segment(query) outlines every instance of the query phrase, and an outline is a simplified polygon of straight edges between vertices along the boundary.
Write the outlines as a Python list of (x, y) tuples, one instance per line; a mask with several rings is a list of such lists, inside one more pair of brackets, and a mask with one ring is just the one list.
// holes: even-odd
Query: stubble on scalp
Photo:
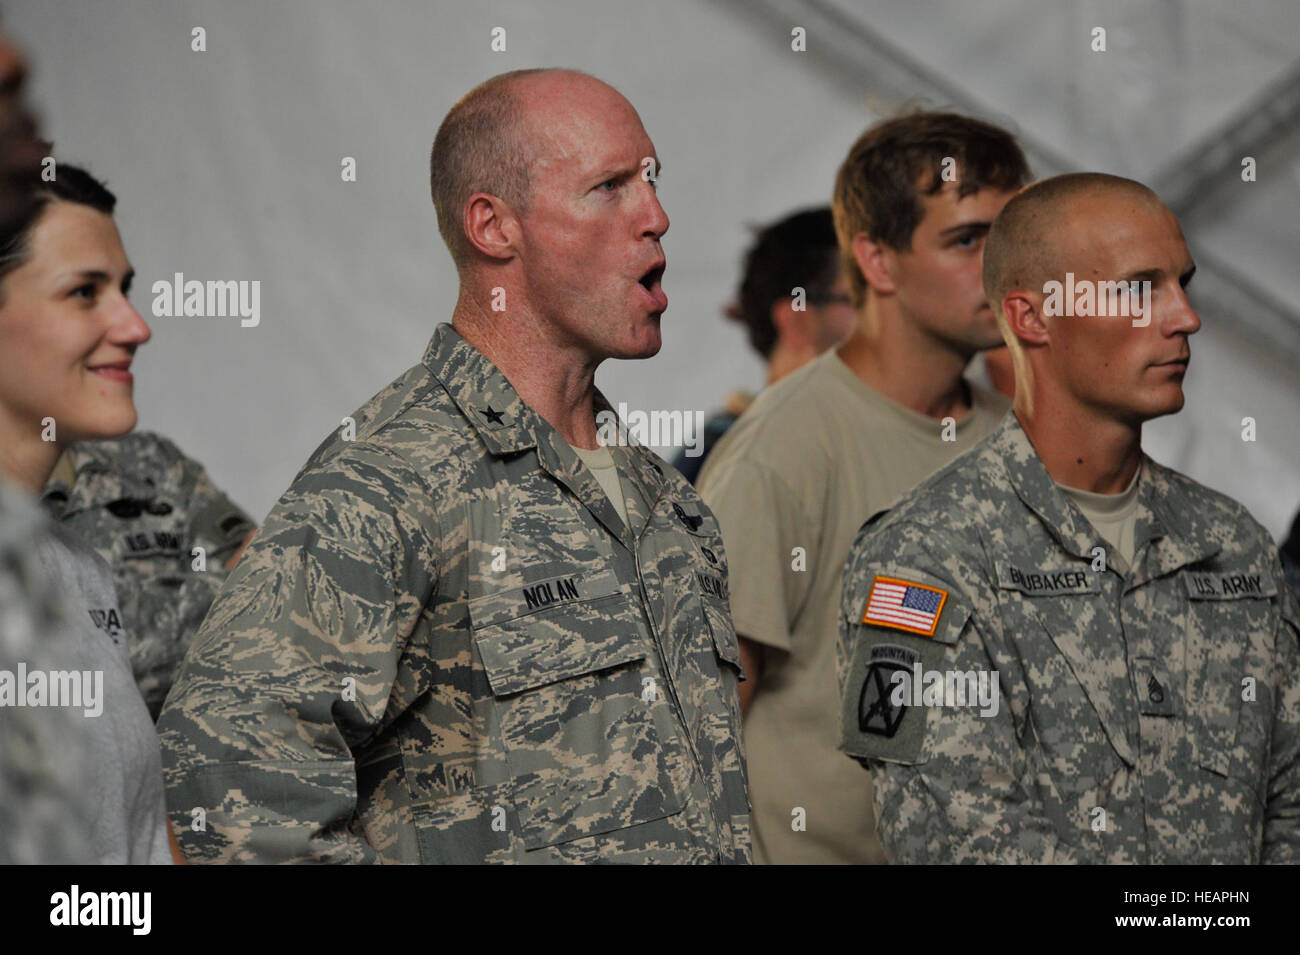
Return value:
[(526, 214), (531, 194), (531, 171), (545, 145), (539, 142), (520, 92), (527, 83), (551, 75), (587, 76), (576, 71), (553, 68), (517, 70), (495, 76), (466, 93), (449, 111), (435, 136), (430, 155), (430, 187), (439, 230), (458, 269), (463, 269), (471, 258), (471, 248), (464, 232), (463, 216), (469, 197), (481, 191), (508, 202), (522, 213)]
[(1009, 292), (1021, 290), (1040, 292), (1049, 280), (1060, 280), (1070, 268), (1071, 243), (1061, 239), (1069, 230), (1073, 213), (1095, 201), (1119, 198), (1133, 200), (1163, 210), (1164, 206), (1153, 191), (1138, 181), (1101, 173), (1072, 173), (1041, 180), (1024, 188), (1009, 201), (994, 221), (985, 242), (983, 257), (983, 282), (986, 297), (998, 318), (1004, 337), (1009, 338), (1001, 302)]

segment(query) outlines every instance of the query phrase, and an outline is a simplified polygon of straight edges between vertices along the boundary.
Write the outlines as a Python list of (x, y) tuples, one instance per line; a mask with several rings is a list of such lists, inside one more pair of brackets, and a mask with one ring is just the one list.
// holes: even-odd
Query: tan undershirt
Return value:
[(1142, 467), (1139, 467), (1128, 487), (1123, 491), (1116, 494), (1099, 494), (1056, 484), (1072, 500), (1094, 528), (1123, 560), (1122, 566), (1111, 560), (1119, 572), (1126, 573), (1131, 566), (1135, 556), (1135, 534), (1138, 497)]
[(616, 510), (625, 525), (629, 524), (626, 505), (612, 452), (607, 448), (600, 448), (589, 450), (569, 445), (593, 474)]
[(51, 479), (58, 479), (70, 487), (76, 483), (76, 471), (70, 453), (66, 449), (60, 456), (51, 475)]

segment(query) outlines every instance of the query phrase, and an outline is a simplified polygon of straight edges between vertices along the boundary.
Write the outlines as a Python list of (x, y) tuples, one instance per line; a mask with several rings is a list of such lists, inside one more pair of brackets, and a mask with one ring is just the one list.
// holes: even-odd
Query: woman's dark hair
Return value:
[(51, 201), (64, 201), (84, 205), (111, 216), (116, 204), (116, 197), (106, 186), (80, 167), (59, 163), (54, 166), (55, 178), (49, 181), (33, 177), (26, 187), (34, 201), (26, 214), (10, 228), (0, 232), (0, 283), (10, 273), (26, 262), (29, 256), (32, 231)]

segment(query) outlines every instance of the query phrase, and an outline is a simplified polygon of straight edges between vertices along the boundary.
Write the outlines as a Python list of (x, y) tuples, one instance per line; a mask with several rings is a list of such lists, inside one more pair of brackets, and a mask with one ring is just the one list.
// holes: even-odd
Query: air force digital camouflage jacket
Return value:
[(748, 810), (737, 687), (739, 655), (728, 607), (726, 562), (717, 522), (685, 480), (642, 447), (614, 447), (632, 528), (626, 529), (598, 483), (559, 434), (526, 405), (498, 369), (447, 325), (441, 325), (418, 364), (355, 413), (355, 439), (345, 432), (323, 442), (282, 497), (206, 617), (160, 720), (170, 808), (189, 861), (629, 862), (744, 862), (749, 860)]
[[(897, 862), (1017, 862), (1236, 863), (1300, 861), (1300, 612), (1282, 580), (1276, 550), (1264, 529), (1237, 503), (1145, 458), (1140, 480), (1134, 567), (1125, 575), (1099, 561), (1108, 545), (1054, 483), (1015, 417), (1010, 413), (998, 431), (861, 529), (848, 559), (841, 608), (844, 751), (867, 762), (873, 774), (879, 833), (889, 855)], [(936, 671), (963, 675), (966, 696), (926, 696)], [(980, 670), (997, 672), (999, 705), (970, 704)]]

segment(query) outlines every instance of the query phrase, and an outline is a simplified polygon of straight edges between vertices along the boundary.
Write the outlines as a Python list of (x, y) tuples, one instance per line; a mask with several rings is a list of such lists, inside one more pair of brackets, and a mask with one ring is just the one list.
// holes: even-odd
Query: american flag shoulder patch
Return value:
[(936, 631), (939, 619), (948, 597), (948, 591), (909, 580), (876, 574), (861, 622), (932, 637)]

